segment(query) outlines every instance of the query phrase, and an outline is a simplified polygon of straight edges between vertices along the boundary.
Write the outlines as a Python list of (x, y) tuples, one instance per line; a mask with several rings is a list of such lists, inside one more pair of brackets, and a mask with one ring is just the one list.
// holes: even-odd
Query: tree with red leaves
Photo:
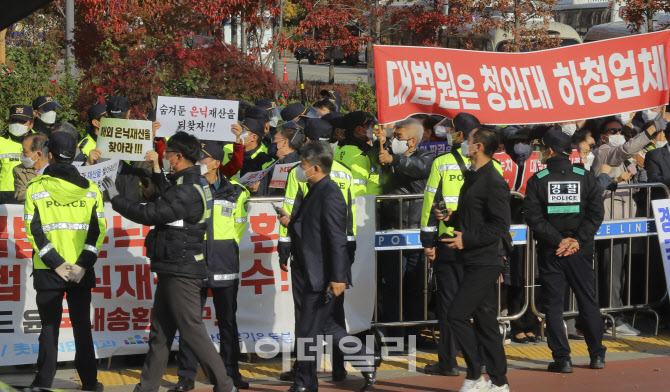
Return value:
[(616, 0), (623, 8), (622, 17), (627, 22), (627, 26), (633, 31), (637, 33), (642, 32), (651, 32), (655, 30), (661, 30), (670, 27), (667, 23), (654, 26), (654, 16), (658, 13), (670, 13), (670, 1), (666, 0), (632, 0), (628, 1)]

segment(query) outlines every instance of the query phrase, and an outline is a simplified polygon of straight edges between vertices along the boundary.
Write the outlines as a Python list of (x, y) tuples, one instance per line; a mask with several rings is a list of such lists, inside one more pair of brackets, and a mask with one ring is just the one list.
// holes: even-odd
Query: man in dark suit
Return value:
[[(297, 345), (305, 345), (304, 358), (298, 357), (295, 381), (289, 392), (314, 392), (318, 390), (316, 355), (317, 345), (317, 334), (332, 338), (333, 344), (339, 346), (342, 339), (349, 336), (346, 330), (333, 321), (334, 298), (341, 295), (351, 282), (350, 258), (347, 252), (347, 223), (348, 207), (338, 186), (329, 176), (333, 160), (333, 153), (328, 143), (315, 141), (305, 144), (301, 149), (301, 163), (296, 169), (296, 179), (301, 182), (306, 182), (310, 189), (297, 211), (292, 216), (288, 227), (294, 258), (292, 265), (293, 273), (301, 276), (304, 283), (304, 290), (302, 298), (302, 310), (296, 325)], [(362, 343), (359, 350), (352, 355), (366, 363), (366, 371), (362, 371), (365, 381), (361, 391), (365, 391), (371, 388), (375, 381), (375, 373), (373, 365), (373, 352)], [(355, 347), (356, 343), (350, 342), (345, 347)], [(367, 355), (367, 360), (362, 359)]]
[[(670, 147), (667, 143), (665, 146), (660, 147), (648, 152), (645, 156), (645, 169), (647, 170), (649, 182), (659, 182), (664, 184), (670, 188)], [(654, 192), (653, 196), (656, 198), (665, 198), (664, 194)], [(670, 134), (670, 132), (667, 127), (663, 133), (666, 140)], [(659, 132), (659, 139), (661, 135)]]

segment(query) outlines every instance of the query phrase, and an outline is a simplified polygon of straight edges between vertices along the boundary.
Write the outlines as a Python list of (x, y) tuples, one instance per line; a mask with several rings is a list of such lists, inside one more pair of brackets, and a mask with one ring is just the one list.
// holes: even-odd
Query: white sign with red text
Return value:
[(300, 161), (286, 164), (276, 164), (269, 187), (274, 188), (279, 188), (283, 189), (286, 188), (287, 179), (290, 171), (293, 167), (300, 163)]

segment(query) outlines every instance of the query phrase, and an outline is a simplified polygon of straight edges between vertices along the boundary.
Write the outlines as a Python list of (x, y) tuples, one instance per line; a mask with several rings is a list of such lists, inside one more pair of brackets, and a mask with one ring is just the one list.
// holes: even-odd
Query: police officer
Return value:
[[(265, 169), (275, 161), (269, 155), (262, 150), (262, 139), (265, 134), (265, 125), (251, 118), (247, 118), (240, 124), (243, 129), (240, 139), (243, 143), (244, 149), (242, 168), (239, 173), (239, 178), (250, 172), (256, 172)], [(248, 187), (249, 191), (256, 196), (264, 196), (264, 192), (268, 189), (260, 187), (261, 183), (260, 181)]]
[(548, 167), (529, 178), (524, 206), (524, 216), (538, 244), (538, 265), (543, 287), (543, 308), (546, 315), (548, 344), (554, 360), (547, 369), (552, 372), (572, 373), (570, 349), (563, 325), (564, 296), (566, 283), (574, 290), (583, 324), (583, 330), (591, 360), (589, 365), (593, 369), (605, 368), (605, 355), (606, 347), (601, 344), (604, 326), (595, 296), (593, 263), (594, 247), (594, 237), (604, 217), (604, 210), (601, 192), (592, 173), (573, 166), (569, 159), (572, 149), (570, 137), (557, 129), (550, 129), (541, 140), (541, 162)]
[(214, 385), (214, 392), (226, 392), (237, 391), (208, 335), (202, 320), (201, 293), (203, 281), (209, 277), (205, 257), (206, 249), (205, 236), (212, 211), (213, 203), (209, 185), (201, 176), (199, 166), (195, 166), (201, 155), (201, 145), (197, 138), (184, 132), (177, 132), (168, 141), (165, 157), (164, 170), (171, 172), (168, 178), (170, 185), (157, 197), (145, 204), (120, 196), (111, 178), (107, 177), (103, 181), (114, 209), (126, 218), (138, 223), (154, 227), (146, 237), (145, 246), (151, 265), (151, 270), (158, 275), (149, 340), (149, 351), (146, 356), (139, 383), (135, 388), (135, 392), (154, 392), (158, 390), (167, 364), (168, 355), (177, 330), (181, 333), (180, 337), (193, 351), (205, 374)]
[(10, 109), (8, 132), (0, 137), (0, 203), (7, 203), (14, 202), (14, 182), (13, 169), (21, 163), (20, 159), (22, 150), (22, 143), (26, 135), (32, 133), (31, 129), (33, 126), (33, 111), (30, 106), (24, 105), (13, 105)]
[(55, 101), (51, 95), (45, 95), (36, 98), (32, 102), (33, 114), (35, 118), (33, 129), (35, 132), (39, 132), (49, 136), (56, 121), (57, 114), (56, 109), (63, 107), (56, 101)]
[(97, 149), (97, 139), (101, 120), (107, 116), (106, 109), (106, 104), (97, 104), (90, 107), (87, 113), (89, 123), (86, 137), (82, 139), (79, 145), (80, 152), (86, 157), (87, 166), (94, 163), (100, 158), (101, 151)]
[[(295, 166), (289, 173), (287, 183), (283, 209), (287, 216), (283, 218), (279, 216), (281, 224), (279, 231), (280, 236), (278, 246), (280, 266), (284, 271), (288, 271), (288, 262), (291, 257), (291, 240), (287, 229), (291, 214), (299, 208), (309, 190), (306, 183), (299, 182), (296, 178)], [(356, 215), (355, 201), (353, 197), (353, 180), (351, 172), (348, 168), (337, 161), (333, 161), (329, 177), (338, 185), (349, 207), (349, 212), (347, 218), (347, 245), (351, 264), (353, 263), (356, 246), (355, 238), (356, 232)], [(291, 275), (294, 304), (294, 315), (296, 324), (299, 319), (302, 306), (302, 297), (305, 290), (305, 277), (302, 270), (291, 268)], [(326, 122), (320, 119), (308, 119), (305, 131), (307, 141), (317, 141), (329, 138), (333, 128)], [(339, 350), (334, 350), (333, 357), (333, 381), (343, 381), (346, 377), (347, 373), (345, 369), (343, 355)], [(344, 293), (335, 299), (333, 320), (341, 326), (346, 328), (344, 310)], [(284, 381), (294, 381), (295, 373), (295, 365), (292, 370), (281, 374), (280, 379)]]
[[(442, 242), (438, 241), (438, 237), (451, 236), (453, 228), (436, 218), (434, 211), (440, 202), (445, 202), (444, 207), (455, 211), (458, 206), (460, 190), (464, 182), (464, 174), (470, 166), (467, 141), (470, 134), (480, 123), (476, 117), (467, 113), (458, 113), (453, 119), (449, 131), (452, 147), (451, 153), (444, 154), (434, 159), (425, 189), (422, 211), (420, 236), (425, 253), (429, 260), (436, 260), (433, 267), (437, 283), (437, 312), (440, 337), (438, 344), (438, 364), (428, 364), (424, 369), (426, 374), (453, 376), (459, 376), (456, 359), (458, 346), (450, 330), (447, 318), (450, 305), (457, 293), (464, 274), (464, 265), (454, 250), (450, 249)], [(493, 164), (502, 175), (501, 166), (494, 159)]]
[(334, 159), (339, 162), (350, 168), (352, 172), (354, 180), (354, 196), (369, 195), (378, 195), (382, 193), (382, 181), (380, 165), (378, 159), (378, 154), (373, 153), (371, 143), (373, 139), (376, 122), (375, 118), (369, 113), (361, 111), (355, 111), (347, 114), (342, 118), (340, 124), (345, 130), (345, 139), (336, 147), (334, 155)]
[(42, 327), (39, 338), (38, 371), (30, 387), (51, 388), (57, 369), (58, 338), (63, 310), (63, 295), (67, 294), (69, 316), (72, 324), (76, 348), (75, 365), (82, 383), (82, 390), (100, 391), (104, 388), (97, 380), (97, 373), (90, 321), (91, 290), (96, 284), (94, 267), (105, 236), (106, 226), (102, 194), (97, 185), (81, 176), (78, 171), (71, 163), (75, 156), (76, 142), (72, 136), (64, 132), (52, 133), (48, 143), (49, 164), (42, 175), (33, 179), (27, 189), (24, 213), (26, 234), (34, 250), (33, 259), (34, 268), (33, 277), (37, 305)]
[[(206, 237), (208, 278), (201, 291), (201, 301), (203, 308), (209, 291), (211, 289), (220, 336), (220, 355), (225, 365), (227, 374), (232, 378), (235, 386), (239, 389), (248, 389), (249, 383), (241, 379), (238, 362), (240, 354), (236, 316), (238, 287), (239, 283), (239, 244), (247, 225), (247, 214), (246, 203), (249, 193), (243, 186), (220, 175), (218, 170), (224, 155), (223, 151), (217, 143), (209, 142), (203, 146), (199, 164), (207, 168), (205, 177), (213, 194), (214, 203), (211, 223), (208, 227)], [(179, 381), (173, 391), (182, 392), (193, 390), (197, 370), (198, 362), (192, 350), (184, 341), (180, 339), (179, 366), (178, 371)]]

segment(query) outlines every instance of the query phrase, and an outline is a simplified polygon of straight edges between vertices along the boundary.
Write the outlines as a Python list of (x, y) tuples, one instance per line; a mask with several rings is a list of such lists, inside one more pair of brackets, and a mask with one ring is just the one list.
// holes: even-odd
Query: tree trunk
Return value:
[(521, 26), (521, 24), (517, 14), (517, 12), (519, 5), (519, 0), (515, 0), (514, 13), (514, 17), (515, 29), (513, 37), (514, 43), (514, 51), (516, 52), (520, 52), (520, 49), (516, 38)]
[(6, 29), (0, 31), (0, 65), (2, 65), (6, 64), (6, 51), (5, 47)]
[(231, 45), (235, 48), (239, 48), (238, 43), (237, 22), (237, 15), (232, 15), (231, 18)]
[(241, 25), (241, 51), (245, 54), (249, 53), (248, 52), (247, 32), (246, 34), (247, 27), (247, 23), (244, 19), (244, 15), (243, 14), (243, 19)]
[(280, 0), (279, 7), (280, 7), (279, 18), (278, 22), (275, 20), (275, 34), (273, 38), (273, 45), (272, 47), (274, 59), (274, 72), (276, 77), (281, 80), (283, 76), (283, 68), (280, 62), (280, 49), (278, 45), (278, 41), (282, 31), (283, 25), (283, 13), (284, 1)]
[(328, 84), (333, 86), (335, 78), (334, 57), (334, 54), (335, 50), (333, 49), (331, 52), (330, 62), (329, 67), (329, 73)]
[(647, 17), (647, 32), (651, 32), (654, 31), (653, 22), (654, 11), (651, 8), (651, 0), (647, 0), (647, 13), (646, 11)]

